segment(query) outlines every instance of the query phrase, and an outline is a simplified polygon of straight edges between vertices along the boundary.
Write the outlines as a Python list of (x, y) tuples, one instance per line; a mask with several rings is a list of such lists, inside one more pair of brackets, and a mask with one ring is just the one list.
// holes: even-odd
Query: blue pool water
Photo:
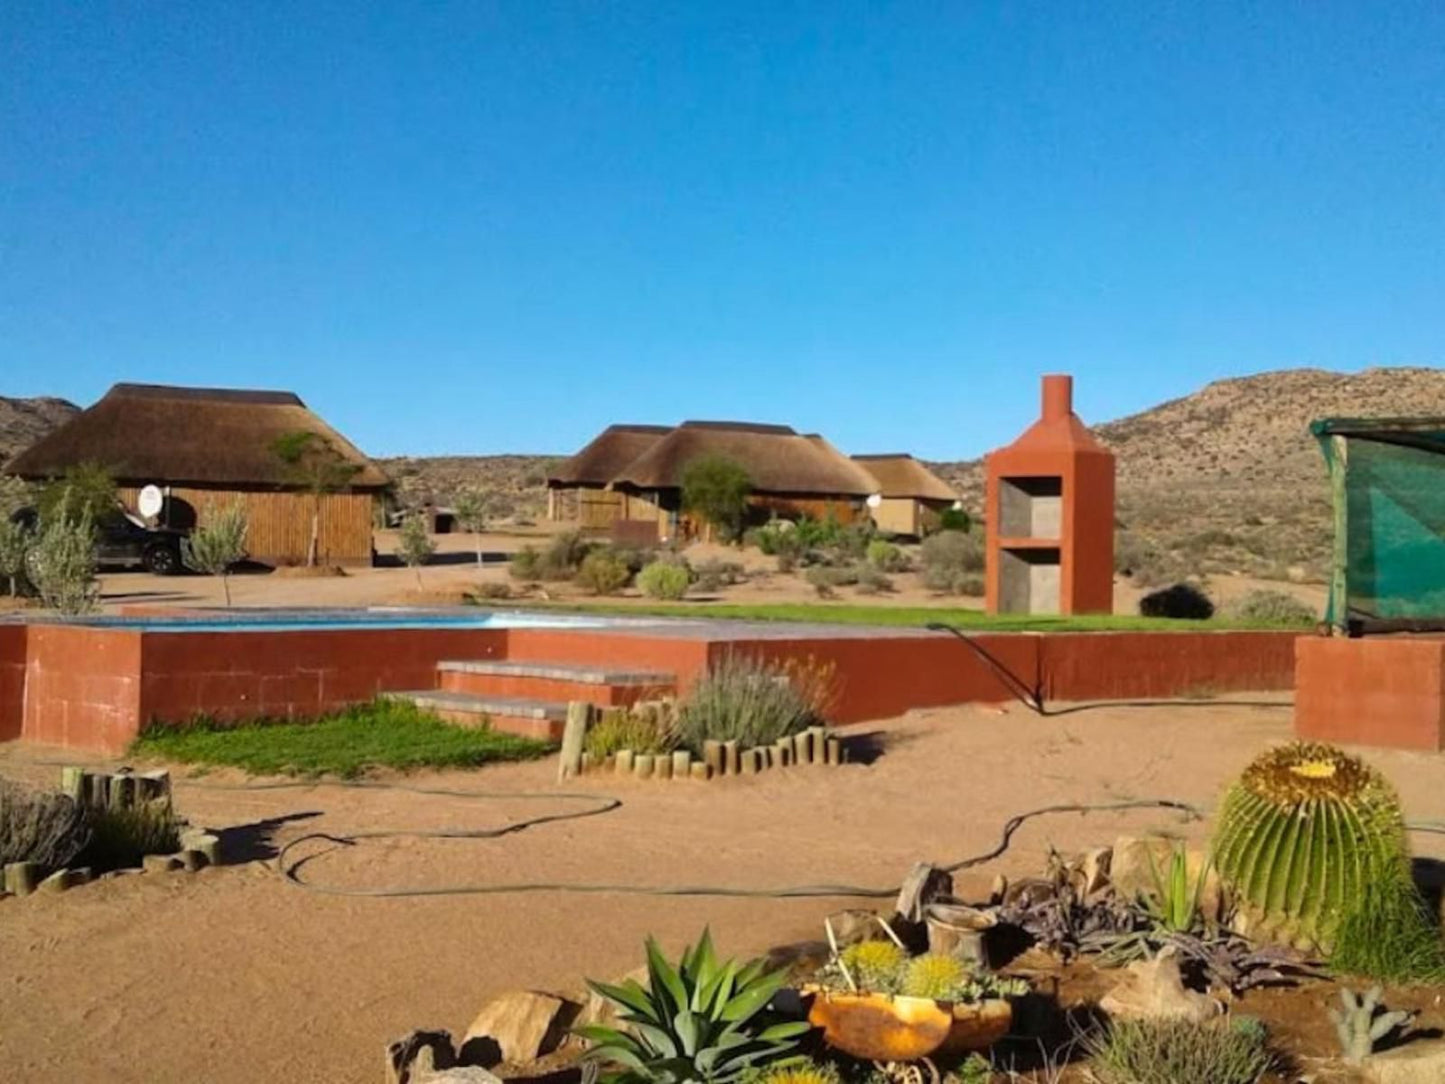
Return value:
[(279, 632), (329, 630), (543, 628), (598, 628), (628, 623), (625, 619), (525, 612), (485, 612), (469, 613), (372, 609), (360, 611), (274, 611), (255, 613), (238, 612), (224, 616), (166, 617), (111, 617), (87, 618), (82, 622), (85, 626), (160, 632)]

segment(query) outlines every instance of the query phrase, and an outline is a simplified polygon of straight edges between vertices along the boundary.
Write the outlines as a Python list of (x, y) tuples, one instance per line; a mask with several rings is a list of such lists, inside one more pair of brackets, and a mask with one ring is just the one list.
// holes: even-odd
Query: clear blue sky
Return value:
[(0, 395), (58, 394), (88, 404), (116, 380), (294, 388), (371, 453), (570, 452), (607, 422), (739, 417), (821, 430), (849, 452), (908, 449), (932, 458), (968, 457), (1009, 438), (1035, 415), (1037, 374), (1072, 370), (1086, 420), (1118, 417), (1222, 377), (1286, 366), (1445, 365), (1445, 2), (1080, 3), (560, 3), (68, 3), (10, 0), (0, 6)]

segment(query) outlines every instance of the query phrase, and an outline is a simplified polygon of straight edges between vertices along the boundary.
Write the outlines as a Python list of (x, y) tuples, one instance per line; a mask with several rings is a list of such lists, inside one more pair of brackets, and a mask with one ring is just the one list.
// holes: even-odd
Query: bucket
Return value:
[(936, 901), (926, 907), (924, 912), (930, 952), (951, 955), (981, 967), (988, 967), (986, 932), (996, 925), (997, 919), (993, 913), (956, 902)]

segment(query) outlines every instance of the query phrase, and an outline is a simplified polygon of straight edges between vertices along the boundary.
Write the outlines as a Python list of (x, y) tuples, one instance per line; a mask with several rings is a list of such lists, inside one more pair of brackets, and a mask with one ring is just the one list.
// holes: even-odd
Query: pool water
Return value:
[(88, 618), (79, 623), (92, 627), (162, 632), (277, 632), (343, 630), (561, 628), (599, 628), (627, 624), (626, 619), (514, 611), (508, 612), (487, 611), (474, 613), (438, 612), (375, 608), (361, 611), (320, 610), (253, 613), (239, 612), (222, 616), (198, 613), (189, 617), (130, 616)]

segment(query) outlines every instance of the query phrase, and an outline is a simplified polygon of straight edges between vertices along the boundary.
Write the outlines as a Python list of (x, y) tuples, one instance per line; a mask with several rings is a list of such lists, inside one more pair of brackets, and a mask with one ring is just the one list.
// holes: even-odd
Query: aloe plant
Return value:
[(647, 988), (633, 979), (614, 985), (587, 980), (589, 987), (619, 1008), (620, 1028), (592, 1025), (576, 1029), (579, 1035), (595, 1044), (587, 1054), (589, 1060), (621, 1067), (607, 1079), (623, 1084), (730, 1084), (754, 1069), (789, 1057), (811, 1025), (801, 1021), (776, 1021), (767, 1010), (770, 1001), (785, 983), (783, 972), (770, 971), (762, 958), (743, 965), (717, 959), (708, 930), (694, 947), (686, 948), (676, 968), (667, 961), (653, 938), (646, 941), (649, 982)]

